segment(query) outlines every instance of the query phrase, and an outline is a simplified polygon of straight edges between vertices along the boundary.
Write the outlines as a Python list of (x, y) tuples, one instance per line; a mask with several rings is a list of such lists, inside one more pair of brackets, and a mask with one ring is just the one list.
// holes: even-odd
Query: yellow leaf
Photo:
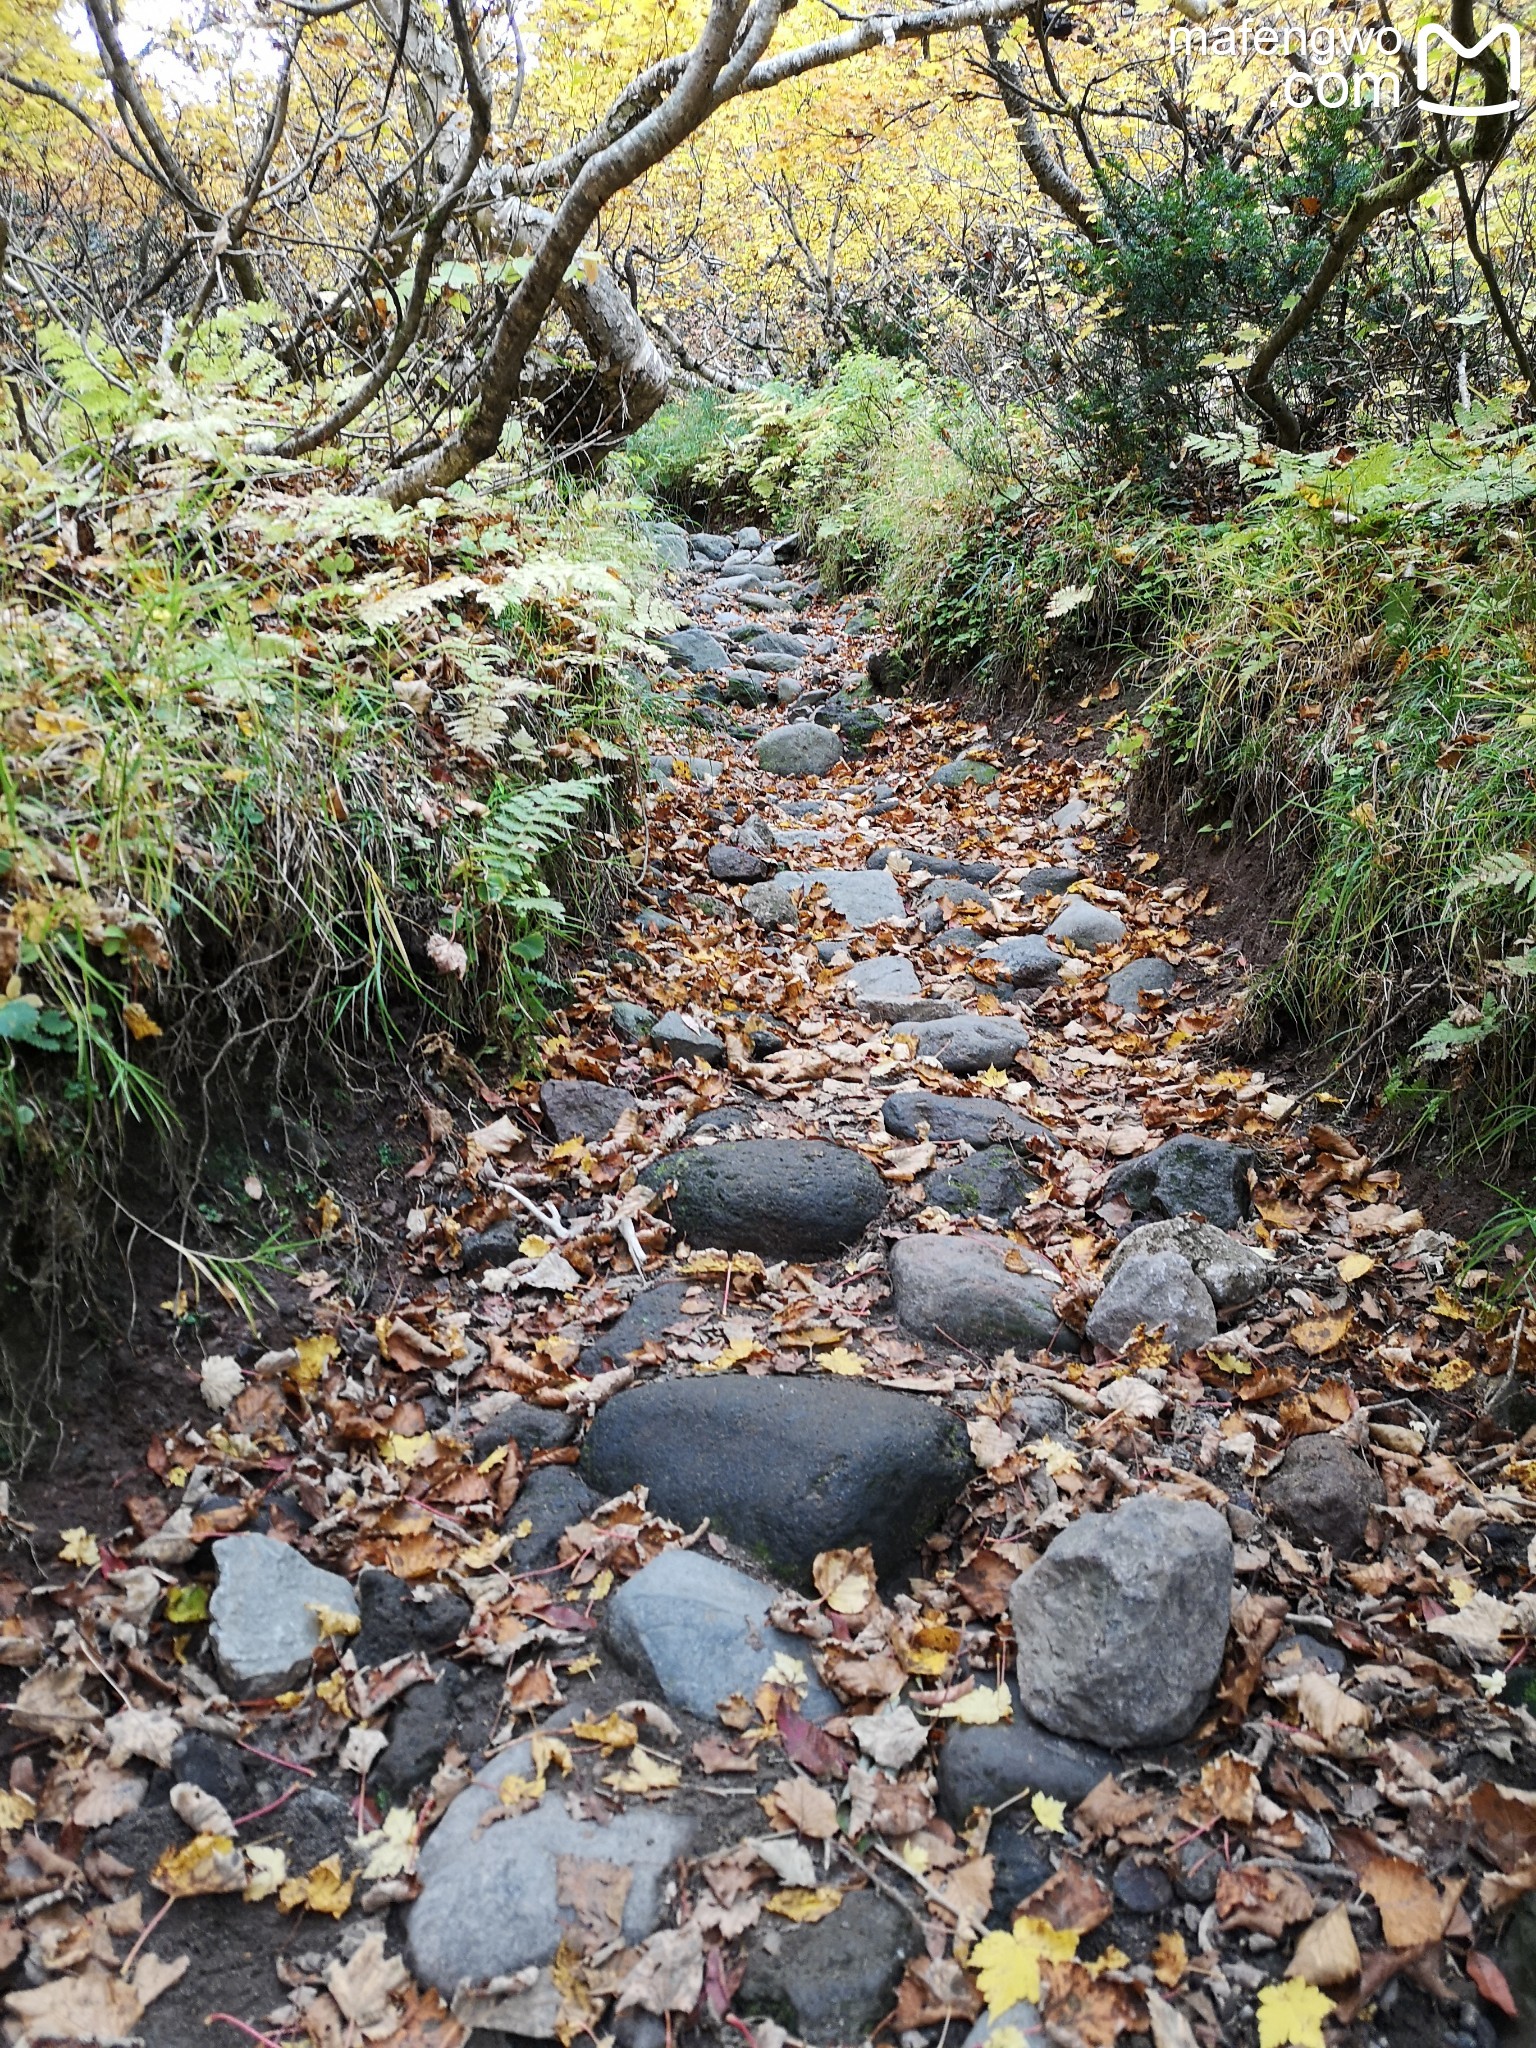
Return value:
[(1341, 1281), (1349, 1283), (1359, 1279), (1375, 1269), (1376, 1261), (1370, 1254), (1356, 1251), (1349, 1253), (1339, 1262), (1338, 1273)]
[(337, 1227), (342, 1220), (342, 1211), (333, 1193), (327, 1190), (322, 1195), (314, 1211), (321, 1237), (329, 1236)]
[(1474, 1368), (1468, 1360), (1458, 1356), (1450, 1359), (1428, 1372), (1429, 1385), (1440, 1393), (1457, 1393), (1475, 1378)]
[(1081, 1461), (1074, 1451), (1050, 1437), (1042, 1437), (1032, 1447), (1034, 1454), (1038, 1457), (1046, 1472), (1054, 1479), (1081, 1471)]
[(369, 1851), (362, 1874), (369, 1879), (384, 1879), (407, 1874), (414, 1870), (416, 1861), (416, 1816), (408, 1805), (392, 1807), (384, 1817), (380, 1828), (361, 1837), (359, 1847)]
[(745, 1336), (733, 1339), (709, 1361), (696, 1364), (696, 1372), (725, 1372), (763, 1348), (756, 1336)]
[(354, 1887), (353, 1879), (343, 1877), (340, 1856), (333, 1855), (314, 1866), (304, 1878), (291, 1878), (279, 1888), (278, 1903), (280, 1910), (287, 1912), (301, 1907), (339, 1919), (350, 1909)]
[(542, 1258), (554, 1248), (551, 1241), (535, 1233), (531, 1233), (520, 1241), (518, 1249), (522, 1256), (537, 1259)]
[(347, 1675), (345, 1671), (338, 1669), (316, 1684), (316, 1694), (332, 1712), (344, 1718), (351, 1718), (352, 1708), (347, 1689)]
[(541, 1800), (546, 1789), (546, 1782), (542, 1773), (534, 1777), (525, 1777), (513, 1772), (502, 1778), (498, 1788), (498, 1800), (503, 1807), (519, 1812), (529, 1810)]
[(164, 1852), (151, 1873), (151, 1883), (174, 1898), (243, 1891), (246, 1881), (245, 1859), (229, 1836), (200, 1833), (177, 1849)]
[(826, 1917), (839, 1907), (843, 1894), (840, 1888), (833, 1886), (810, 1888), (797, 1886), (783, 1889), (770, 1896), (765, 1903), (768, 1911), (799, 1924), (813, 1923)]
[(546, 1777), (551, 1764), (563, 1775), (569, 1775), (575, 1767), (569, 1746), (557, 1736), (540, 1733), (531, 1738), (530, 1747), (535, 1768), (541, 1778)]
[(603, 1773), (603, 1782), (616, 1791), (636, 1793), (648, 1797), (676, 1788), (681, 1782), (681, 1767), (657, 1757), (638, 1744), (632, 1751), (629, 1769)]
[(1011, 1932), (995, 1931), (984, 1936), (972, 1949), (968, 1962), (991, 2015), (997, 2014), (1022, 2001), (1038, 2003), (1041, 1997), (1040, 1962), (1072, 1960), (1076, 1953), (1079, 1936), (1074, 1930), (1060, 1931), (1041, 1919), (1025, 1916), (1016, 1921)]
[(573, 1737), (599, 1744), (604, 1758), (616, 1751), (633, 1749), (638, 1741), (638, 1725), (612, 1710), (600, 1720), (588, 1718), (569, 1724), (566, 1732)]
[(100, 1554), (98, 1540), (84, 1528), (80, 1527), (62, 1531), (62, 1540), (58, 1555), (62, 1561), (94, 1569), (100, 1564)]
[(936, 1709), (937, 1717), (953, 1719), (970, 1726), (987, 1726), (1012, 1721), (1012, 1701), (1005, 1685), (994, 1688), (978, 1687), (958, 1699), (947, 1702)]
[(1258, 2022), (1259, 2048), (1326, 2048), (1321, 2022), (1334, 2011), (1334, 2002), (1319, 1989), (1298, 1979), (1264, 1986), (1258, 1995)]
[(435, 1448), (435, 1439), (430, 1431), (412, 1437), (392, 1432), (385, 1440), (383, 1454), (387, 1462), (403, 1465), (410, 1468), (430, 1459)]
[(813, 1563), (812, 1581), (831, 1612), (847, 1617), (861, 1614), (875, 1597), (877, 1575), (871, 1551), (866, 1546), (855, 1550), (835, 1549), (819, 1554)]
[(1161, 1933), (1153, 1947), (1152, 1960), (1153, 1973), (1159, 1983), (1170, 1989), (1176, 1988), (1184, 1976), (1188, 1963), (1187, 1947), (1182, 1935), (1177, 1930)]
[(605, 1567), (592, 1582), (587, 1594), (587, 1602), (589, 1606), (607, 1597), (614, 1583), (614, 1574), (610, 1568)]
[(1333, 1349), (1344, 1340), (1353, 1320), (1353, 1311), (1347, 1309), (1336, 1315), (1304, 1319), (1293, 1325), (1289, 1333), (1292, 1342), (1309, 1356), (1320, 1356)]
[(333, 1333), (323, 1333), (296, 1340), (292, 1347), (297, 1356), (297, 1365), (289, 1370), (287, 1377), (300, 1391), (308, 1392), (318, 1384), (328, 1364), (339, 1355), (339, 1343)]
[(36, 1810), (35, 1804), (26, 1794), (0, 1789), (0, 1831), (13, 1832), (23, 1827), (35, 1816)]
[(150, 1015), (143, 1005), (135, 1001), (130, 1001), (123, 1006), (123, 1020), (134, 1040), (139, 1041), (163, 1035), (162, 1028)]
[(985, 1089), (999, 1089), (1007, 1086), (1008, 1078), (1006, 1072), (992, 1065), (975, 1076), (976, 1084)]
[(1037, 1791), (1031, 1799), (1031, 1810), (1038, 1825), (1047, 1832), (1064, 1835), (1066, 1831), (1064, 1825), (1065, 1803)]
[[(274, 1845), (254, 1845), (246, 1852), (251, 1874), (242, 1894), (247, 1902), (258, 1902), (274, 1895), (287, 1880), (286, 1854), (282, 1848)], [(409, 1814), (409, 1808), (401, 1809)]]
[(362, 1622), (358, 1614), (330, 1608), (321, 1603), (306, 1603), (308, 1611), (315, 1615), (321, 1637), (348, 1637), (361, 1632)]
[(764, 1683), (783, 1688), (807, 1689), (809, 1685), (809, 1675), (804, 1663), (787, 1652), (781, 1651), (775, 1654), (764, 1674)]
[(822, 1353), (818, 1361), (823, 1370), (841, 1376), (862, 1376), (865, 1371), (864, 1360), (856, 1353), (843, 1345)]

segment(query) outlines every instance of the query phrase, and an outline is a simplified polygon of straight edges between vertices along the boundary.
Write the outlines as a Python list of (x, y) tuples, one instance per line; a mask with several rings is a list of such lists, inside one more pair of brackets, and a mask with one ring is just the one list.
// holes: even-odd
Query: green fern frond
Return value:
[(1456, 882), (1450, 893), (1452, 898), (1486, 889), (1511, 888), (1529, 904), (1536, 905), (1536, 855), (1524, 850), (1507, 850), (1487, 855)]
[(543, 861), (569, 838), (586, 807), (602, 788), (596, 780), (577, 779), (564, 782), (545, 782), (502, 791), (495, 800), (475, 850), (487, 901), (503, 908), (526, 911), (537, 907), (547, 916), (558, 916), (561, 908), (543, 884), (539, 871)]

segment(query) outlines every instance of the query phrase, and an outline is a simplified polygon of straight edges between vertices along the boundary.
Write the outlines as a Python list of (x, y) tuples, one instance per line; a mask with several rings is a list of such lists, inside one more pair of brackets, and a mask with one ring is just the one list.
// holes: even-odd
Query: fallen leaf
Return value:
[(1248, 1864), (1221, 1870), (1217, 1878), (1215, 1904), (1223, 1927), (1248, 1928), (1277, 1940), (1288, 1926), (1311, 1918), (1315, 1905), (1312, 1893), (1300, 1877), (1289, 1871), (1272, 1871)]
[(838, 1908), (842, 1901), (843, 1891), (836, 1886), (804, 1887), (794, 1886), (775, 1892), (765, 1901), (766, 1910), (797, 1924), (809, 1924), (822, 1920)]
[(280, 1846), (259, 1844), (250, 1846), (246, 1853), (250, 1874), (242, 1895), (249, 1902), (258, 1902), (275, 1895), (287, 1879), (286, 1853)]
[(1297, 1980), (1289, 1980), (1282, 1984), (1263, 1986), (1258, 1993), (1258, 2024), (1259, 2048), (1327, 2048), (1321, 2023), (1334, 2009), (1334, 2003), (1315, 1987)]
[(1075, 1956), (1079, 1938), (1075, 1931), (1059, 1930), (1040, 1920), (1021, 1915), (1010, 1932), (996, 1931), (987, 1934), (974, 1946), (967, 1961), (990, 2014), (994, 2016), (1023, 2001), (1038, 2005), (1041, 1995), (1041, 1961), (1068, 1960)]
[(637, 2008), (659, 2015), (670, 2012), (691, 2013), (702, 1996), (704, 1976), (704, 1934), (695, 1919), (680, 1928), (662, 1930), (649, 1937), (636, 1952), (636, 1960), (625, 1979), (616, 2004), (616, 2012)]
[(889, 1770), (898, 1770), (913, 1760), (928, 1743), (928, 1730), (905, 1703), (889, 1705), (876, 1714), (859, 1718), (851, 1722), (853, 1737), (859, 1748), (878, 1767)]
[(779, 1781), (765, 1802), (786, 1823), (813, 1840), (830, 1840), (837, 1832), (837, 1804), (828, 1792), (808, 1779), (795, 1777)]
[(279, 1889), (277, 1899), (280, 1910), (285, 1912), (303, 1908), (339, 1919), (350, 1909), (355, 1882), (349, 1877), (343, 1877), (340, 1856), (334, 1855), (316, 1864), (303, 1878), (289, 1878)]
[(1308, 1356), (1319, 1357), (1334, 1349), (1344, 1340), (1353, 1322), (1354, 1309), (1346, 1309), (1337, 1315), (1304, 1319), (1294, 1324), (1288, 1333), (1291, 1341)]
[(1468, 1955), (1465, 1966), (1468, 1976), (1484, 2000), (1511, 2018), (1519, 2018), (1519, 2009), (1503, 1972), (1495, 1961), (1485, 1953), (1474, 1949)]
[(1369, 1707), (1348, 1695), (1330, 1674), (1310, 1668), (1301, 1676), (1296, 1695), (1296, 1704), (1305, 1722), (1330, 1748), (1370, 1726), (1371, 1714)]
[(1440, 1940), (1447, 1918), (1446, 1904), (1425, 1872), (1407, 1859), (1388, 1855), (1371, 1856), (1357, 1873), (1361, 1890), (1375, 1903), (1381, 1918), (1384, 1938), (1392, 1948), (1412, 1948)]
[(1360, 1974), (1361, 1960), (1346, 1904), (1342, 1904), (1315, 1921), (1302, 1932), (1285, 1975), (1325, 1989), (1349, 1982)]
[(992, 1688), (979, 1686), (957, 1699), (946, 1702), (934, 1710), (937, 1717), (955, 1720), (966, 1726), (990, 1726), (1012, 1721), (1012, 1698), (1005, 1685)]
[(872, 1554), (867, 1546), (852, 1550), (836, 1549), (818, 1554), (812, 1568), (813, 1583), (830, 1611), (845, 1617), (861, 1616), (876, 1598), (877, 1573)]
[(150, 1874), (150, 1883), (173, 1897), (205, 1896), (244, 1891), (247, 1879), (245, 1859), (230, 1837), (217, 1835), (197, 1835), (178, 1849), (165, 1851)]
[(385, 1955), (385, 1934), (377, 1931), (368, 1935), (348, 1961), (332, 1961), (326, 1975), (326, 1986), (344, 2017), (359, 2029), (377, 2028), (393, 2015), (393, 1996), (410, 1981), (408, 1969), (400, 1958)]
[(61, 1531), (62, 1538), (58, 1555), (62, 1561), (92, 1569), (100, 1565), (100, 1551), (97, 1539), (82, 1526)]
[(1065, 1803), (1037, 1791), (1030, 1800), (1031, 1811), (1037, 1823), (1043, 1831), (1065, 1836), (1066, 1832), (1064, 1823)]
[(681, 1767), (655, 1756), (638, 1743), (632, 1751), (629, 1768), (603, 1773), (603, 1782), (615, 1790), (651, 1798), (676, 1788), (681, 1782)]
[(1188, 1954), (1183, 1935), (1176, 1931), (1166, 1931), (1158, 1936), (1152, 1952), (1152, 1969), (1157, 1981), (1169, 1989), (1177, 1988), (1184, 1976), (1188, 1966)]

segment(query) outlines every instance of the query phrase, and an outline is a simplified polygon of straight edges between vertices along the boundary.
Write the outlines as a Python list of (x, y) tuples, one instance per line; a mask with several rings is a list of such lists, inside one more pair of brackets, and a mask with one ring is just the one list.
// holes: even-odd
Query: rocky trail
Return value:
[(1480, 1275), (1315, 1099), (1222, 1061), (1243, 972), (1208, 892), (1172, 876), (1126, 826), (1096, 700), (1010, 739), (905, 696), (869, 612), (824, 598), (787, 543), (659, 529), (686, 624), (666, 642), (632, 903), (545, 1042), (546, 1081), (497, 1087), (443, 1047), (409, 1126), (420, 1156), (383, 1194), (339, 1205), (333, 1231), (389, 1235), (392, 1271), (365, 1301), (320, 1267), (263, 1337), (187, 1358), (185, 1419), (119, 1450), (131, 1473), (91, 1525), (56, 1533), (42, 1480), (17, 1493), (0, 1618), (6, 1698), (0, 1944), (8, 2041), (485, 2048), (509, 2038), (1024, 2048), (1148, 2039), (1158, 2048), (1536, 2041), (1536, 1734), (1525, 1706), (1536, 1466), (1518, 1439), (1536, 1405)]

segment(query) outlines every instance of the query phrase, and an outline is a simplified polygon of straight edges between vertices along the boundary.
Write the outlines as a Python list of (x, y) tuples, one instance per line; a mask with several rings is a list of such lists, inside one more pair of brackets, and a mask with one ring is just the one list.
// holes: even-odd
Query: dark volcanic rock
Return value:
[(1201, 1137), (1183, 1135), (1166, 1141), (1151, 1152), (1124, 1162), (1109, 1175), (1100, 1202), (1119, 1194), (1135, 1214), (1156, 1217), (1199, 1214), (1222, 1229), (1236, 1228), (1252, 1212), (1248, 1173), (1255, 1160), (1249, 1148)]
[(946, 1737), (938, 1765), (938, 1799), (941, 1812), (954, 1826), (962, 1826), (975, 1806), (997, 1807), (1027, 1788), (1076, 1805), (1116, 1766), (1114, 1757), (1090, 1743), (1062, 1738), (1045, 1730), (1021, 1711), (1016, 1691), (1010, 1686), (1014, 1701), (1014, 1720), (992, 1726), (954, 1726)]
[(624, 1089), (584, 1080), (545, 1081), (540, 1090), (540, 1108), (557, 1141), (563, 1142), (574, 1137), (599, 1138), (612, 1131), (624, 1113), (637, 1107), (636, 1098)]
[(816, 2045), (867, 2041), (892, 2005), (907, 1958), (923, 1951), (918, 1924), (898, 1905), (873, 1889), (847, 1892), (837, 1911), (814, 1923), (771, 1927), (765, 1919), (754, 1932), (739, 1996), (740, 2009), (748, 2016), (772, 2019), (802, 2040)]
[(854, 1244), (885, 1209), (889, 1193), (875, 1168), (860, 1153), (820, 1140), (750, 1139), (689, 1148), (651, 1163), (639, 1178), (655, 1188), (677, 1181), (669, 1212), (675, 1229), (694, 1246), (753, 1251), (769, 1258), (814, 1259), (830, 1257)]
[(526, 1462), (534, 1451), (564, 1447), (574, 1441), (577, 1431), (577, 1418), (567, 1410), (540, 1408), (524, 1401), (516, 1401), (490, 1418), (474, 1435), (471, 1454), (479, 1464), (503, 1444), (516, 1442)]
[(881, 1115), (886, 1131), (906, 1141), (917, 1141), (925, 1124), (928, 1136), (939, 1142), (963, 1141), (979, 1148), (999, 1143), (1022, 1147), (1032, 1139), (1049, 1137), (1044, 1127), (1009, 1104), (978, 1097), (947, 1096), (920, 1089), (897, 1092), (887, 1098)]
[(1011, 1215), (1041, 1182), (1021, 1166), (1016, 1152), (1008, 1145), (995, 1145), (973, 1153), (969, 1157), (934, 1171), (925, 1184), (926, 1200), (953, 1213), (1001, 1218)]
[[(592, 1491), (571, 1466), (553, 1465), (536, 1468), (524, 1480), (503, 1525), (515, 1538), (508, 1565), (514, 1574), (544, 1569), (557, 1562), (561, 1535), (573, 1524), (584, 1519), (605, 1497)], [(517, 1534), (526, 1521), (530, 1526), (526, 1534)]]
[(580, 1356), (576, 1370), (589, 1377), (623, 1364), (634, 1351), (664, 1336), (667, 1327), (677, 1319), (683, 1299), (689, 1291), (689, 1282), (669, 1280), (655, 1283), (638, 1293), (617, 1320), (588, 1343)]
[(470, 1618), (469, 1603), (445, 1588), (433, 1586), (421, 1600), (411, 1583), (383, 1569), (367, 1568), (360, 1575), (356, 1588), (362, 1628), (351, 1645), (360, 1668), (378, 1665), (412, 1652), (435, 1653), (451, 1647)]
[(1335, 1434), (1311, 1434), (1294, 1439), (1262, 1493), (1267, 1508), (1307, 1548), (1326, 1544), (1340, 1561), (1351, 1559), (1363, 1549), (1371, 1510), (1385, 1503), (1385, 1490), (1377, 1471)]
[(973, 1475), (964, 1429), (955, 1418), (921, 1399), (842, 1379), (732, 1377), (656, 1381), (623, 1391), (600, 1410), (587, 1436), (582, 1469), (607, 1496), (644, 1483), (653, 1510), (691, 1529), (707, 1515), (715, 1529), (781, 1575), (805, 1585), (818, 1552), (868, 1543), (882, 1573), (904, 1562)]
[(380, 1785), (397, 1800), (430, 1780), (442, 1762), (448, 1746), (455, 1736), (459, 1678), (451, 1666), (444, 1666), (433, 1681), (410, 1687), (400, 1698), (390, 1721), (389, 1742), (371, 1769), (369, 1783)]
[(766, 858), (760, 853), (738, 845), (717, 845), (709, 849), (707, 861), (710, 874), (717, 881), (729, 883), (755, 883), (768, 879), (776, 873), (779, 865), (777, 859)]
[(1013, 1018), (963, 1015), (959, 1017), (901, 1027), (902, 1035), (913, 1039), (918, 1057), (936, 1060), (946, 1071), (958, 1075), (969, 1075), (996, 1067), (1005, 1070), (1028, 1043), (1028, 1031)]

